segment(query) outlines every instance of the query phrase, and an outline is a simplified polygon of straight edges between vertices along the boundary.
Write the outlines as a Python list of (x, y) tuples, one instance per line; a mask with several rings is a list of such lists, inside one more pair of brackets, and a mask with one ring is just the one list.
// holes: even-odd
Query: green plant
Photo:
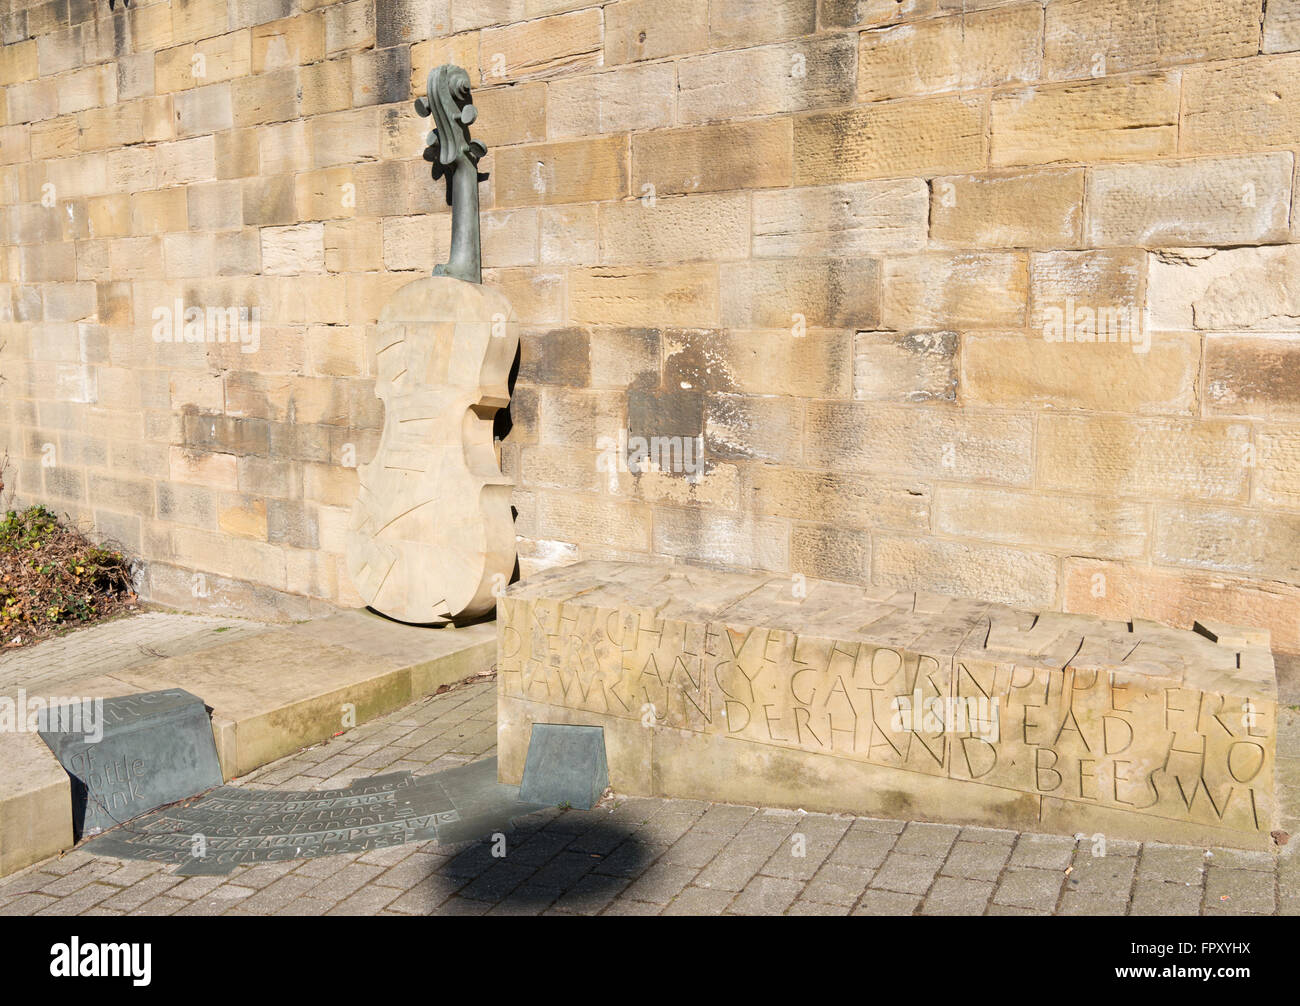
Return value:
[(75, 527), (60, 521), (56, 513), (39, 504), (20, 510), (8, 510), (0, 522), (0, 644), (14, 645), (15, 639), (25, 644), (66, 626), (99, 620), (137, 603), (131, 584), (130, 563), (121, 552), (93, 543)]

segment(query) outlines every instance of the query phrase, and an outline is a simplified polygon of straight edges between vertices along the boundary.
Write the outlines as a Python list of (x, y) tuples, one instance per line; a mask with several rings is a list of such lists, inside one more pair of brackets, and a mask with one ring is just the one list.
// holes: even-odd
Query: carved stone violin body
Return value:
[(466, 621), (488, 614), (513, 573), (516, 553), (511, 503), (512, 483), (501, 473), (493, 436), (495, 414), (509, 403), (509, 375), (519, 344), (515, 316), (503, 293), (481, 286), (477, 162), (487, 150), (467, 132), (477, 113), (469, 99), (469, 77), (462, 68), (446, 65), (429, 73), (427, 97), (416, 100), (416, 112), (435, 118), (424, 157), (433, 163), (433, 178), (446, 177), (453, 218), (450, 259), (430, 276), (403, 286), (385, 306), (369, 337), (377, 394), (385, 402), (385, 421), (375, 459), (359, 468), (359, 492), (348, 533), (347, 569), (364, 601), (375, 610), (401, 621), (427, 625)]

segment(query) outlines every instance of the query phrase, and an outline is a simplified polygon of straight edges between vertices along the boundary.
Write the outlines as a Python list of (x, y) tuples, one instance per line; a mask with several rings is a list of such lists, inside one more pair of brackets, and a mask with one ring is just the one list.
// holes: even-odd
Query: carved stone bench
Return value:
[(1266, 848), (1274, 827), (1276, 679), (1266, 631), (1201, 622), (1195, 633), (1141, 620), (1125, 622), (1071, 614), (1022, 612), (1000, 604), (759, 574), (724, 573), (701, 568), (590, 561), (541, 573), (511, 587), (500, 601), (498, 616), (499, 761), (501, 781), (519, 783), (534, 722), (590, 724), (604, 727), (611, 786), (619, 792), (1150, 840)]

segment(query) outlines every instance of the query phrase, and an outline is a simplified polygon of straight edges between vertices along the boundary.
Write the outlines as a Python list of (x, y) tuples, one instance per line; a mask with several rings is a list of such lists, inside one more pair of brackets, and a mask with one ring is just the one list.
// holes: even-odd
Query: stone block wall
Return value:
[(664, 558), (1100, 615), (1138, 614), (1187, 627), (1196, 616), (1270, 628), (1275, 648), (1300, 651), (1300, 234), (1295, 166), (1300, 145), (1300, 3), (1295, 0), (574, 0), (133, 0), (5, 0), (0, 6), (0, 233), (6, 241), (0, 328), (0, 436), (11, 457), (5, 487), (80, 518), (148, 560), (147, 596), (191, 608), (296, 616), (320, 604), (359, 602), (340, 560), (359, 464), (372, 456), (382, 422), (365, 341), (387, 296), (447, 256), (450, 215), (420, 156), (427, 125), (410, 107), (428, 69), (450, 59), (470, 69), (490, 178), (483, 186), (484, 279), (507, 292), (523, 325), (523, 351), (502, 465), (516, 480), (522, 573), (576, 560)]

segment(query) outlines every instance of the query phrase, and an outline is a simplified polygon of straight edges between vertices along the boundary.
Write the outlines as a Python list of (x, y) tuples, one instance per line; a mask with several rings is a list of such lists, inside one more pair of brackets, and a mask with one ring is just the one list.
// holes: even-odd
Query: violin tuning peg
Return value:
[(414, 107), (417, 114), (422, 117), (430, 115), (430, 108), (426, 98), (420, 97), (414, 100)]

